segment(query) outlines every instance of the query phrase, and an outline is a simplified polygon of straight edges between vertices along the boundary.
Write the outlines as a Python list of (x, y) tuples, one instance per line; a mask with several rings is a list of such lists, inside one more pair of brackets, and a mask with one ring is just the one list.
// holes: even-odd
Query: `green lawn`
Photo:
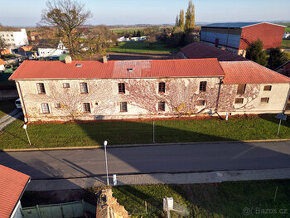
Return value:
[[(129, 213), (134, 217), (167, 217), (163, 209), (163, 199), (165, 196), (174, 198), (174, 209), (182, 211), (189, 217), (200, 217), (198, 218), (208, 217), (289, 217), (290, 213), (290, 180), (278, 180), (276, 181), (257, 181), (235, 182), (228, 182), (212, 184), (173, 185), (143, 185), (121, 186), (113, 187), (113, 194), (117, 199), (120, 204), (124, 206)], [(178, 213), (171, 211), (171, 217), (178, 217)], [(277, 186), (279, 188), (274, 202), (274, 197)], [(145, 200), (147, 204), (147, 213), (145, 207)]]
[(15, 100), (7, 100), (3, 101), (0, 101), (0, 118), (7, 114), (11, 112), (16, 108), (15, 105)]
[(119, 45), (109, 49), (108, 52), (112, 52), (129, 53), (140, 53), (147, 54), (145, 53), (162, 54), (168, 54), (171, 52), (176, 52), (177, 50), (178, 49), (167, 48), (166, 45), (158, 43), (156, 43), (151, 46), (149, 46), (149, 43), (145, 42), (120, 42)]
[(112, 32), (119, 34), (128, 32), (133, 33), (134, 31), (137, 32), (138, 30), (142, 31), (146, 28), (144, 27), (142, 28), (119, 28), (111, 29)]
[[(155, 122), (156, 126), (155, 131), (155, 142), (181, 142), (204, 141), (223, 141), (261, 139), (290, 138), (290, 121), (283, 121), (281, 126), (280, 137), (276, 136), (278, 125), (278, 120), (271, 116), (266, 118), (253, 117), (243, 118), (230, 118), (228, 121), (216, 119), (202, 120), (160, 120)], [(144, 143), (152, 143), (152, 121), (136, 122), (116, 121), (114, 122), (95, 122), (75, 124), (74, 123), (60, 124), (32, 124), (28, 126), (28, 130), (32, 143), (38, 147), (53, 147), (76, 146), (85, 146), (102, 145), (104, 140), (108, 140), (110, 145)], [(24, 148), (28, 147), (26, 136), (24, 131), (21, 127), (24, 121), (17, 120), (5, 128), (0, 134), (0, 149), (7, 148)]]
[(282, 45), (280, 45), (284, 48), (290, 48), (290, 40), (285, 40), (285, 38), (282, 42)]

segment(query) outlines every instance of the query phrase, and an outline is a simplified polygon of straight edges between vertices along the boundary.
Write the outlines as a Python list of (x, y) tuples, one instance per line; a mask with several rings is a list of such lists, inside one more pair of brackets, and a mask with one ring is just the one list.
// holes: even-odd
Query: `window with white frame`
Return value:
[(41, 105), (41, 109), (43, 114), (49, 114), (50, 112), (49, 106), (48, 103), (42, 103)]

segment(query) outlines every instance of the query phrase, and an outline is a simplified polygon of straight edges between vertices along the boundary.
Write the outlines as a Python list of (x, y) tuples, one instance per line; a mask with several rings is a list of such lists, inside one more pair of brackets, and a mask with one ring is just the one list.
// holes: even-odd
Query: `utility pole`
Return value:
[(155, 120), (153, 120), (153, 131), (152, 135), (153, 139), (152, 140), (154, 144), (155, 142)]
[(24, 129), (29, 143), (31, 147), (31, 145), (32, 145), (27, 131), (27, 126), (25, 123), (22, 128)]
[(108, 167), (107, 156), (106, 147), (108, 142), (106, 140), (104, 141), (104, 145), (105, 159), (106, 170), (107, 182), (107, 186), (109, 186), (109, 182), (108, 171)]

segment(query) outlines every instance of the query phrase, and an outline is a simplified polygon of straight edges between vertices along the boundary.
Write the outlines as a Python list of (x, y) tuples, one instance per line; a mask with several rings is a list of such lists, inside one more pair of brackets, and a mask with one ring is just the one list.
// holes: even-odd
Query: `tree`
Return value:
[(42, 12), (42, 16), (41, 23), (45, 25), (56, 27), (61, 38), (67, 45), (71, 56), (75, 56), (78, 53), (79, 47), (80, 34), (78, 33), (77, 28), (84, 24), (91, 15), (90, 11), (86, 11), (83, 5), (73, 0), (56, 0), (58, 1), (49, 0), (46, 4), (47, 8)]
[(270, 57), (269, 55), (268, 64), (268, 68), (273, 69), (273, 70), (280, 66), (288, 61), (287, 55), (283, 52), (281, 50), (278, 46), (277, 48), (272, 48), (269, 53)]
[(267, 60), (266, 53), (267, 52), (263, 51), (263, 43), (259, 38), (258, 40), (252, 43), (247, 47), (246, 52), (246, 58), (264, 66), (268, 65), (267, 64)]
[(195, 24), (195, 15), (194, 6), (191, 0), (189, 2), (189, 3), (185, 17), (185, 26), (184, 28), (186, 32), (190, 32), (194, 30)]
[(179, 26), (179, 16), (177, 14), (175, 24), (176, 27)]
[(178, 25), (183, 31), (184, 29), (184, 10), (180, 10), (179, 19), (179, 25)]

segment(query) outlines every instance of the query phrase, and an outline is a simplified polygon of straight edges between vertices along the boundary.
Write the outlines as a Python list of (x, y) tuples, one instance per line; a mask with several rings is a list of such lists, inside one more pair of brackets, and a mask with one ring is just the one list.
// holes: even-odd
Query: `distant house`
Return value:
[(26, 31), (25, 29), (21, 29), (20, 31), (0, 31), (0, 36), (3, 40), (4, 39), (5, 44), (9, 47), (8, 48), (14, 49), (18, 48), (22, 46), (29, 45), (29, 44)]
[(285, 32), (283, 36), (283, 39), (290, 39), (290, 32)]
[(1, 59), (0, 60), (0, 72), (5, 70), (5, 66), (3, 66), (7, 63)]
[(290, 77), (290, 61), (289, 61), (284, 64), (280, 66), (276, 69), (274, 70), (277, 71), (279, 73), (284, 75)]
[(30, 181), (30, 177), (27, 175), (9, 168), (2, 165), (0, 165), (0, 206), (0, 213), (1, 217), (6, 218), (22, 218), (21, 209), (22, 208), (20, 200), (27, 186)]
[(122, 42), (137, 41), (143, 41), (147, 39), (147, 37), (146, 36), (136, 37), (132, 37), (130, 38), (128, 37), (123, 36), (117, 39), (118, 42)]
[(23, 46), (19, 48), (18, 51), (21, 52), (28, 52), (32, 50), (32, 46)]
[(62, 41), (58, 41), (60, 42), (57, 44), (56, 48), (38, 48), (38, 53), (39, 57), (43, 58), (50, 57), (59, 57), (64, 54), (68, 53), (68, 50), (64, 45)]
[(245, 56), (246, 49), (249, 44), (259, 39), (263, 42), (264, 48), (265, 49), (273, 48), (281, 46), (283, 35), (285, 30), (285, 26), (278, 25), (265, 22), (246, 22), (242, 23), (240, 22), (238, 23), (215, 23), (207, 25), (201, 27), (201, 33), (200, 40), (213, 46), (218, 47), (222, 47), (228, 50), (237, 54)]
[(26, 121), (53, 121), (119, 119), (170, 118), (178, 116), (217, 115), (224, 115), (228, 112), (232, 114), (247, 114), (280, 113), (283, 109), (288, 95), (290, 79), (278, 73), (251, 61), (218, 61), (217, 58), (197, 59), (142, 60), (118, 61), (73, 61), (67, 56), (65, 62), (55, 61), (24, 61), (11, 77), (16, 83)]
[(198, 59), (209, 58), (216, 58), (220, 61), (247, 61), (247, 59), (241, 56), (228, 51), (224, 49), (222, 49), (207, 45), (206, 43), (200, 42), (194, 42), (180, 49), (180, 52), (178, 52), (177, 57), (178, 58)]
[(12, 54), (11, 49), (2, 49), (1, 51), (0, 49), (0, 54), (3, 55), (5, 55)]

